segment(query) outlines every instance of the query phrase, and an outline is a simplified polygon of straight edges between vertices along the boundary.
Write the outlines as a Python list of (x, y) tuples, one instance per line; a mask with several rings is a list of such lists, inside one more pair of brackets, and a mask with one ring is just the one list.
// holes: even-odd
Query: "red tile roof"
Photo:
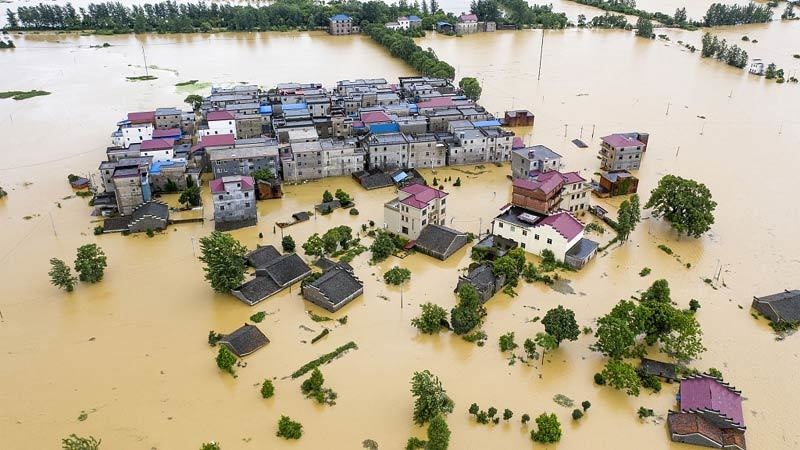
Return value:
[(203, 147), (224, 146), (229, 146), (234, 145), (235, 139), (233, 134), (225, 134), (221, 135), (212, 135), (202, 136), (200, 139)]
[(127, 117), (129, 121), (133, 124), (154, 123), (155, 121), (155, 111), (148, 111), (146, 112), (134, 112), (128, 113)]
[(207, 113), (207, 121), (228, 120), (234, 120), (234, 115), (228, 111), (212, 111)]
[(450, 97), (437, 97), (429, 100), (424, 101), (417, 104), (418, 108), (427, 108), (448, 107), (453, 105), (453, 99)]
[(739, 425), (744, 426), (742, 407), (742, 402), (740, 394), (728, 386), (724, 385), (718, 380), (712, 377), (703, 376), (689, 378), (681, 380), (680, 391), (680, 410), (711, 409), (719, 412)]
[(241, 190), (253, 190), (255, 185), (253, 178), (248, 176), (234, 176), (232, 177), (226, 177), (215, 179), (210, 181), (210, 187), (212, 193), (225, 193), (225, 184), (237, 183), (241, 183)]
[(568, 241), (571, 240), (577, 236), (583, 231), (584, 227), (573, 215), (563, 211), (546, 217), (536, 224), (536, 227), (547, 225), (554, 229)]
[(479, 20), (478, 19), (477, 15), (473, 14), (463, 14), (459, 16), (459, 21), (462, 22), (476, 22)]
[(381, 111), (370, 111), (372, 112), (361, 113), (361, 121), (366, 124), (385, 122), (392, 122), (391, 118), (385, 113)]
[(176, 128), (170, 128), (168, 129), (157, 129), (153, 131), (153, 138), (175, 137), (179, 137), (181, 134), (181, 130)]
[(619, 133), (615, 133), (601, 138), (603, 142), (607, 143), (609, 145), (614, 148), (626, 147), (641, 146), (646, 145), (637, 139), (629, 137), (624, 134)]
[(543, 180), (541, 177), (536, 180), (518, 179), (513, 180), (513, 186), (533, 191), (539, 190), (548, 196), (558, 189), (562, 186), (562, 181), (561, 177), (550, 176)]
[(425, 208), (433, 199), (446, 197), (448, 195), (446, 192), (421, 184), (411, 184), (399, 190), (411, 195), (401, 201), (401, 203), (420, 209)]
[(517, 136), (516, 135), (513, 139), (512, 144), (512, 149), (524, 148), (525, 146), (523, 141), (521, 137)]
[(142, 142), (140, 147), (140, 151), (155, 150), (163, 150), (172, 149), (174, 145), (174, 141), (163, 139), (152, 139), (150, 140), (146, 140)]
[(572, 184), (587, 181), (583, 178), (582, 178), (578, 172), (572, 172), (562, 173), (558, 171), (548, 171), (550, 172), (540, 173), (535, 176), (536, 180), (543, 182), (552, 178), (561, 178), (565, 184)]

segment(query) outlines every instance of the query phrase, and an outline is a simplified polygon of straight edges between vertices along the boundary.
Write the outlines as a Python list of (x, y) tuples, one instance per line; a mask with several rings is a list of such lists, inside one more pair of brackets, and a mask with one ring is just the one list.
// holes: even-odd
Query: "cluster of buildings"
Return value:
[(458, 17), (456, 23), (452, 24), (448, 22), (437, 22), (437, 30), (448, 33), (454, 33), (459, 35), (476, 33), (481, 32), (493, 32), (497, 30), (497, 26), (496, 22), (490, 21), (479, 21), (477, 15), (473, 13), (466, 13), (462, 12)]
[(412, 28), (417, 28), (422, 26), (422, 19), (415, 15), (405, 16), (398, 17), (395, 22), (389, 22), (385, 24), (385, 27), (394, 30), (408, 30)]

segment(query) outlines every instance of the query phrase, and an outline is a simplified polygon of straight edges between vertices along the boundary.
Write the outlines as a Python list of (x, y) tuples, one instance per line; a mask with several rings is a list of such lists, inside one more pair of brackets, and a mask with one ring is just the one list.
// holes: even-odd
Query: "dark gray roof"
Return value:
[(242, 301), (252, 306), (258, 303), (283, 289), (269, 276), (257, 276), (242, 285), (232, 290), (232, 294)]
[(347, 270), (353, 271), (352, 267), (348, 263), (339, 261), (339, 262), (331, 260), (325, 257), (320, 257), (314, 262), (314, 266), (318, 267), (324, 272), (336, 267), (341, 267)]
[(466, 234), (443, 226), (431, 224), (426, 226), (421, 232), (415, 243), (415, 247), (424, 253), (437, 257), (444, 260), (466, 244)]
[(256, 268), (262, 268), (281, 256), (280, 252), (272, 245), (265, 246), (262, 246), (246, 254), (245, 257), (249, 265)]
[(294, 282), (295, 282), (311, 273), (311, 269), (296, 253), (280, 256), (267, 265), (257, 269), (256, 276), (269, 276), (277, 284), (283, 288)]
[(128, 225), (130, 220), (130, 216), (120, 216), (108, 218), (104, 220), (103, 229), (104, 232), (115, 232), (124, 231), (128, 230)]
[(308, 285), (319, 290), (331, 304), (335, 306), (344, 301), (349, 300), (360, 294), (363, 289), (363, 284), (352, 272), (341, 266), (337, 265), (326, 272), (319, 278)]
[(786, 321), (789, 322), (796, 322), (800, 321), (800, 290), (788, 290), (779, 293), (758, 298), (754, 298), (753, 307), (766, 316), (774, 322)]
[(658, 376), (670, 380), (677, 380), (676, 365), (674, 364), (663, 362), (646, 358), (641, 358), (640, 367), (641, 370), (648, 374)]
[(310, 216), (307, 212), (299, 212), (292, 214), (292, 216), (297, 222), (305, 221), (309, 220)]
[(269, 343), (269, 340), (257, 326), (246, 324), (229, 334), (223, 337), (219, 342), (226, 345), (237, 356), (242, 357), (252, 353)]
[(151, 201), (142, 204), (134, 209), (131, 215), (131, 222), (135, 221), (144, 216), (150, 216), (160, 218), (164, 220), (167, 220), (169, 216), (169, 209), (167, 205), (159, 202)]
[(364, 171), (352, 174), (358, 180), (362, 187), (368, 190), (391, 186), (394, 184), (393, 180), (389, 174), (382, 172), (371, 173)]
[(567, 251), (566, 256), (581, 260), (585, 260), (591, 255), (598, 249), (599, 245), (598, 243), (588, 239), (582, 238), (571, 248)]
[(482, 264), (468, 273), (464, 278), (474, 286), (490, 286), (494, 285), (496, 278), (493, 272), (491, 264)]

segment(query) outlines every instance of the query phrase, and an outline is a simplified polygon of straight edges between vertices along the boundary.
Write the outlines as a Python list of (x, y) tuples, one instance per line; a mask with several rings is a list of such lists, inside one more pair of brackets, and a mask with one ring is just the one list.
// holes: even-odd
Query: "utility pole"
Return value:
[(701, 137), (704, 133), (704, 131), (705, 121), (702, 125), (700, 133)]
[(540, 80), (541, 76), (541, 70), (543, 55), (543, 49), (544, 41), (545, 31), (546, 30), (542, 29), (542, 36), (540, 48), (540, 52), (539, 65), (538, 70), (537, 81)]
[(568, 137), (567, 136), (567, 130), (568, 124), (565, 124), (564, 127), (565, 129), (564, 138)]
[(596, 125), (594, 124), (593, 123), (592, 136), (591, 135), (592, 139), (594, 138)]
[(580, 130), (580, 134), (579, 138), (582, 139), (582, 135), (583, 129), (584, 128), (582, 124)]
[(50, 211), (48, 212), (51, 222), (51, 224), (54, 234), (55, 237), (58, 238), (54, 223), (52, 215), (52, 211)]
[(668, 116), (670, 108), (671, 103), (669, 101), (668, 103), (665, 115)]
[(143, 55), (145, 71), (146, 71), (146, 76), (149, 76), (148, 65), (147, 66), (146, 53), (144, 47), (144, 46), (142, 43), (141, 47)]
[(679, 153), (680, 147), (681, 146), (678, 146), (676, 151), (676, 155), (675, 156), (677, 157)]

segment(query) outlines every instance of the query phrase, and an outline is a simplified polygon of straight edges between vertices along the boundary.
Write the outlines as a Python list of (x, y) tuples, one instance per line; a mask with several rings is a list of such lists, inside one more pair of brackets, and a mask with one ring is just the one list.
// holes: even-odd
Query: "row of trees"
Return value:
[(655, 12), (653, 13), (636, 8), (636, 2), (633, 0), (623, 0), (619, 1), (613, 0), (573, 0), (578, 3), (613, 12), (629, 15), (637, 16), (642, 19), (654, 20), (667, 26), (693, 30), (698, 26), (703, 25), (702, 22), (688, 21), (685, 8), (678, 8), (672, 16), (661, 12)]
[(532, 5), (524, 0), (472, 0), (470, 11), (482, 21), (491, 21), (501, 24), (512, 24), (520, 28), (529, 27), (559, 29), (564, 28), (568, 25), (568, 20), (565, 14), (553, 12), (552, 5)]
[(78, 280), (92, 284), (102, 280), (107, 263), (106, 257), (102, 249), (95, 244), (88, 244), (82, 246), (77, 249), (76, 256), (74, 263), (74, 268), (78, 275), (78, 277), (73, 276), (69, 266), (62, 260), (55, 258), (50, 259), (51, 269), (48, 274), (53, 285), (62, 289), (68, 292), (72, 292)]
[(748, 55), (746, 51), (733, 44), (729, 46), (725, 39), (719, 40), (717, 36), (713, 36), (706, 32), (702, 39), (701, 57), (713, 57), (730, 65), (739, 68), (743, 68), (747, 65), (748, 59)]
[(403, 60), (416, 70), (422, 74), (428, 76), (444, 78), (451, 80), (455, 78), (455, 69), (448, 63), (439, 59), (431, 48), (424, 50), (414, 42), (412, 38), (400, 32), (389, 29), (382, 24), (371, 24), (362, 29), (363, 33), (369, 36), (375, 41), (384, 47), (394, 56)]
[(734, 4), (730, 5), (718, 3), (711, 4), (704, 18), (703, 22), (705, 26), (733, 25), (755, 23), (764, 23), (772, 20), (773, 11), (768, 5), (760, 5), (750, 2), (748, 5), (742, 5)]
[(263, 6), (236, 5), (203, 2), (182, 4), (172, 1), (167, 1), (151, 4), (127, 6), (119, 2), (93, 3), (77, 9), (70, 2), (63, 5), (43, 4), (19, 7), (15, 12), (9, 9), (7, 13), (8, 27), (12, 29), (57, 29), (64, 30), (97, 29), (119, 32), (179, 32), (210, 31), (215, 28), (236, 31), (303, 29), (310, 29), (327, 26), (329, 17), (339, 13), (347, 14), (353, 17), (355, 24), (384, 23), (405, 15), (417, 15), (423, 18), (423, 24), (429, 28), (438, 20), (455, 21), (455, 17), (441, 12), (435, 0), (430, 2), (431, 7), (424, 1), (421, 7), (404, 1), (390, 4), (375, 0), (363, 2), (355, 0), (328, 3), (311, 0), (277, 0)]

